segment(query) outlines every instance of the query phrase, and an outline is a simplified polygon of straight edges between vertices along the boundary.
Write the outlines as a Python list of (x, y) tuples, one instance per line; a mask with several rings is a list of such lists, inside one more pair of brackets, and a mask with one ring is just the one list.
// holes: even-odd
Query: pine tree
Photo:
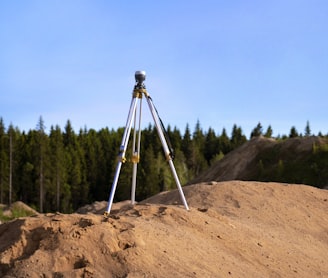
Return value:
[[(147, 149), (145, 150), (144, 155), (144, 160), (142, 160), (142, 164), (140, 165), (139, 178), (137, 179), (136, 198), (140, 200), (147, 198), (156, 194), (160, 192), (159, 175), (160, 170), (159, 166), (158, 161), (154, 152), (152, 145), (149, 145)], [(163, 157), (163, 155), (158, 152), (159, 156)]]
[(21, 136), (21, 133), (17, 127), (14, 127), (11, 123), (8, 128), (9, 144), (9, 184), (10, 190), (9, 194), (10, 200), (10, 204), (12, 201), (17, 199), (17, 193), (19, 189), (19, 182), (18, 184), (19, 175), (17, 172), (18, 161), (20, 160), (20, 151), (18, 147), (19, 140)]
[(45, 166), (47, 142), (47, 137), (45, 131), (45, 127), (43, 118), (40, 115), (39, 120), (37, 126), (38, 136), (37, 140), (38, 140), (39, 149), (38, 153), (39, 157), (38, 156), (39, 162), (39, 173), (38, 171), (39, 177), (39, 209), (42, 214), (43, 210), (43, 205), (45, 192)]
[(292, 126), (290, 131), (289, 138), (294, 138), (299, 136), (299, 135), (295, 127), (293, 126)]
[(63, 138), (63, 142), (65, 147), (74, 146), (76, 143), (76, 137), (71, 123), (68, 119), (64, 128)]
[(241, 127), (237, 127), (236, 123), (235, 125), (234, 123), (232, 131), (231, 140), (232, 149), (234, 149), (240, 146), (246, 142), (247, 140), (245, 135), (243, 135)]
[(199, 121), (197, 121), (193, 135), (193, 140), (195, 143), (198, 149), (203, 153), (205, 142), (205, 137)]
[(178, 128), (176, 127), (175, 126), (172, 132), (169, 126), (167, 129), (168, 135), (170, 139), (172, 146), (174, 150), (181, 150), (182, 139), (181, 134)]
[(311, 136), (311, 132), (310, 125), (309, 121), (307, 121), (305, 129), (305, 136)]
[[(80, 135), (81, 146), (84, 150), (85, 156), (86, 169), (87, 180), (90, 185), (90, 187), (93, 192), (96, 191), (97, 185), (98, 183), (99, 169), (98, 167), (100, 166), (98, 162), (99, 160), (103, 161), (103, 155), (101, 149), (99, 137), (97, 133), (94, 129), (90, 129), (89, 131), (85, 130)], [(93, 201), (95, 196), (90, 196)]]
[(186, 161), (189, 172), (192, 167), (193, 162), (192, 161), (193, 147), (191, 137), (190, 128), (189, 130), (189, 126), (187, 123), (185, 130), (184, 135), (182, 140), (181, 149), (186, 159)]
[(0, 203), (4, 204), (5, 196), (5, 191), (7, 187), (8, 179), (8, 167), (9, 165), (7, 151), (7, 144), (6, 144), (8, 136), (7, 136), (4, 123), (2, 118), (0, 118)]
[(219, 154), (219, 141), (213, 129), (211, 128), (209, 128), (205, 138), (205, 147), (204, 154), (205, 158), (207, 161), (208, 165), (210, 165), (210, 161), (218, 154)]
[(79, 172), (80, 166), (79, 160), (76, 153), (77, 146), (77, 142), (76, 135), (73, 129), (70, 121), (68, 120), (65, 125), (63, 135), (63, 139), (65, 154), (65, 164), (67, 173), (67, 177), (66, 181), (68, 189), (71, 197), (70, 202), (70, 206), (69, 210), (76, 209), (78, 206), (79, 201), (78, 198), (78, 189), (81, 181)]
[(185, 129), (184, 136), (183, 136), (181, 148), (187, 158), (188, 155), (189, 150), (190, 151), (189, 145), (190, 147), (191, 141), (191, 135), (189, 125), (187, 124)]
[(224, 154), (226, 154), (232, 150), (232, 148), (230, 140), (228, 136), (225, 128), (223, 128), (220, 136), (219, 137), (219, 151), (223, 153)]
[(250, 138), (251, 136), (251, 138), (255, 137), (258, 137), (262, 135), (262, 128), (263, 130), (261, 123), (259, 122), (256, 127), (252, 130)]
[(264, 137), (268, 138), (272, 138), (273, 131), (271, 125), (269, 125), (264, 135)]
[(188, 171), (188, 180), (190, 180), (196, 176), (203, 168), (206, 163), (203, 153), (200, 151), (205, 147), (200, 145), (204, 143), (204, 138), (199, 122), (196, 123), (194, 134), (193, 132), (193, 138), (191, 138), (191, 135), (188, 123), (186, 126), (184, 135), (182, 141), (181, 148), (185, 158)]
[(79, 207), (87, 203), (89, 194), (89, 185), (87, 181), (86, 174), (86, 168), (84, 151), (81, 145), (81, 137), (78, 138), (73, 129), (69, 120), (64, 129), (63, 139), (66, 156), (67, 178), (67, 185), (69, 188), (70, 194), (72, 198), (71, 201), (72, 209), (75, 210)]
[(27, 148), (27, 136), (24, 131), (18, 138), (17, 141), (16, 145), (17, 153), (15, 156), (17, 159), (16, 171), (17, 175), (14, 175), (14, 180), (16, 181), (17, 185), (16, 192), (18, 199), (30, 205), (32, 204), (26, 200), (28, 195), (26, 190), (28, 186), (27, 179), (28, 181), (26, 170), (26, 166), (25, 166), (28, 162), (27, 157), (27, 153), (29, 152)]
[(193, 135), (192, 146), (192, 158), (191, 156), (192, 162), (192, 174), (193, 176), (197, 176), (201, 172), (207, 167), (207, 163), (204, 155), (205, 143), (205, 137), (201, 128), (200, 123), (201, 122), (197, 121)]
[(26, 203), (37, 207), (40, 206), (40, 187), (40, 151), (39, 136), (38, 131), (34, 130), (30, 130), (25, 136), (24, 132), (19, 143), (19, 148), (21, 152), (19, 169), (21, 174), (19, 184), (20, 186), (18, 194), (19, 194), (21, 200)]
[(54, 206), (57, 211), (68, 212), (62, 209), (67, 208), (67, 203), (69, 200), (67, 194), (64, 194), (63, 188), (66, 180), (65, 161), (65, 157), (63, 139), (62, 133), (60, 128), (57, 124), (55, 128), (51, 127), (49, 136), (50, 142), (51, 163), (52, 167), (51, 172), (52, 172), (51, 177), (52, 189), (54, 197), (55, 202)]
[(166, 134), (165, 136), (171, 155), (171, 156), (174, 160), (175, 155), (175, 151), (176, 152), (181, 149), (181, 144), (182, 140), (181, 139), (181, 135), (178, 129), (175, 127), (173, 131), (172, 131), (170, 126), (168, 126), (166, 130)]
[(85, 205), (85, 204), (89, 203), (89, 192), (90, 186), (88, 182), (87, 175), (87, 166), (86, 161), (85, 150), (83, 147), (83, 136), (80, 135), (83, 134), (83, 130), (81, 128), (78, 138), (78, 149), (77, 147), (79, 161), (80, 161), (81, 182), (79, 190), (79, 200), (80, 198), (79, 206)]
[(10, 206), (12, 202), (13, 181), (13, 156), (14, 142), (13, 144), (14, 138), (14, 129), (12, 125), (10, 125), (8, 130), (9, 138), (9, 190), (8, 197), (9, 201), (8, 202)]
[(112, 177), (116, 166), (118, 150), (119, 148), (121, 138), (119, 138), (118, 132), (113, 130), (109, 131), (107, 127), (106, 129), (101, 129), (98, 133), (100, 144), (100, 148), (97, 152), (97, 157), (98, 157), (97, 161), (98, 165), (97, 168), (98, 170), (96, 187), (92, 187), (90, 188), (92, 195), (95, 200), (103, 200), (108, 198), (108, 195), (110, 183)]

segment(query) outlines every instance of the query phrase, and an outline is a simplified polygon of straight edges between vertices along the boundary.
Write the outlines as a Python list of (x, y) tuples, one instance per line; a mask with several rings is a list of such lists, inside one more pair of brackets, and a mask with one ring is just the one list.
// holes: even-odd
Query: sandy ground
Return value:
[[(106, 218), (99, 214), (44, 214), (19, 219), (0, 225), (0, 277), (312, 277), (328, 277), (327, 255), (328, 251), (328, 191), (307, 186), (272, 183), (232, 181), (228, 182), (211, 182), (183, 187), (190, 208), (189, 212), (181, 205), (177, 191), (162, 193), (132, 207), (128, 203), (114, 204), (111, 216)], [(94, 212), (100, 213), (105, 209), (100, 207), (103, 203), (97, 203), (97, 209), (93, 205)]]

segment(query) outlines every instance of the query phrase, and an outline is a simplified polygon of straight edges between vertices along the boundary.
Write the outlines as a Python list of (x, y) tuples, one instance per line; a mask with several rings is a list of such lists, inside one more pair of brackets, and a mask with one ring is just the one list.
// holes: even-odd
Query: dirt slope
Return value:
[[(198, 184), (184, 187), (184, 191), (191, 210), (187, 211), (181, 205), (177, 191), (159, 194), (133, 207), (125, 203), (113, 208), (112, 216), (106, 219), (102, 215), (90, 214), (49, 214), (19, 219), (0, 225), (0, 277), (328, 277), (327, 251), (328, 247), (328, 191), (307, 186), (251, 182), (231, 181)], [(97, 206), (97, 212), (102, 210)]]
[(257, 157), (262, 153), (268, 150), (274, 151), (272, 150), (278, 146), (281, 153), (289, 153), (296, 160), (312, 153), (314, 144), (318, 146), (324, 144), (328, 143), (327, 139), (315, 136), (291, 138), (281, 141), (270, 138), (266, 138), (261, 136), (262, 137), (256, 137), (248, 141), (236, 149), (227, 154), (220, 162), (219, 160), (189, 183), (193, 184), (201, 182), (214, 181), (243, 180), (254, 180), (253, 174), (258, 168), (258, 162)]

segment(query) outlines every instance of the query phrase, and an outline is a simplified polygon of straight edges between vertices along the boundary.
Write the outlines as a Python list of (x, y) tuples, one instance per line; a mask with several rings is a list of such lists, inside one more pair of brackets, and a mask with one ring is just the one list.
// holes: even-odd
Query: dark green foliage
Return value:
[(289, 133), (289, 138), (294, 138), (299, 136), (299, 135), (295, 127), (293, 127), (295, 126), (291, 127), (290, 134)]
[(256, 127), (252, 130), (251, 135), (250, 137), (253, 138), (253, 137), (257, 137), (262, 135), (262, 128), (263, 130), (261, 123), (259, 122)]
[(219, 150), (219, 140), (216, 135), (213, 129), (211, 128), (210, 127), (206, 135), (205, 142), (205, 148), (204, 153), (205, 159), (206, 159), (208, 164), (210, 165), (211, 160), (218, 154)]
[(307, 121), (305, 129), (305, 136), (311, 136), (311, 132), (310, 125), (309, 121)]
[(2, 118), (0, 118), (0, 203), (4, 203), (5, 199), (5, 195), (8, 196), (8, 180), (9, 164), (8, 151), (7, 153), (8, 147), (8, 140), (7, 136), (5, 129), (4, 123)]
[(273, 131), (271, 125), (269, 125), (264, 135), (264, 137), (269, 138), (271, 138), (273, 133)]
[(237, 126), (235, 123), (233, 126), (231, 138), (231, 143), (232, 149), (234, 149), (240, 146), (246, 142), (247, 140), (246, 136), (244, 135), (243, 134), (241, 127), (237, 127)]
[(292, 147), (287, 150), (281, 146), (283, 144), (277, 144), (276, 146), (260, 153), (256, 159), (258, 162), (258, 172), (248, 179), (263, 181), (271, 181), (292, 183), (299, 184), (306, 184), (322, 188), (327, 186), (328, 176), (328, 144), (322, 144), (317, 147), (314, 143), (312, 152), (310, 151), (304, 152), (306, 151), (301, 152), (294, 147)]
[(49, 149), (48, 136), (46, 136), (44, 122), (42, 116), (40, 116), (39, 121), (37, 125), (37, 129), (36, 140), (35, 151), (37, 164), (36, 171), (38, 176), (39, 192), (39, 208), (40, 212), (43, 212), (44, 198), (46, 194), (48, 188), (50, 187), (49, 182), (49, 165), (46, 165), (50, 162), (49, 157)]
[(51, 208), (56, 208), (57, 212), (65, 208), (69, 207), (69, 203), (70, 197), (65, 190), (65, 184), (67, 173), (65, 166), (65, 153), (64, 149), (63, 136), (59, 126), (57, 125), (55, 128), (51, 127), (49, 138), (50, 158), (50, 169), (51, 175), (50, 181), (51, 185), (49, 189), (48, 195), (46, 197), (47, 200), (52, 200)]
[[(141, 200), (147, 198), (160, 192), (160, 186), (163, 181), (159, 181), (160, 173), (160, 169), (158, 164), (160, 160), (157, 159), (154, 151), (152, 145), (149, 145), (145, 152), (145, 153), (142, 159), (142, 163), (140, 163), (140, 170), (136, 191), (136, 199)], [(130, 188), (131, 181), (126, 187)], [(158, 154), (163, 155), (158, 152)]]
[(218, 139), (219, 139), (219, 149), (223, 154), (227, 154), (228, 153), (233, 149), (232, 146), (232, 145), (228, 136), (225, 128), (223, 128), (222, 132)]

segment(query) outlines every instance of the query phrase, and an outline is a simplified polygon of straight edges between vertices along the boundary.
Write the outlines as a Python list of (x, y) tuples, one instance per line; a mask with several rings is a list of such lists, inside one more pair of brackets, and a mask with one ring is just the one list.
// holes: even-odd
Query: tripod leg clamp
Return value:
[(142, 98), (142, 94), (146, 94), (144, 95), (148, 96), (147, 90), (143, 88), (138, 88), (134, 89), (133, 93), (133, 97), (138, 98)]
[(121, 154), (119, 154), (118, 157), (118, 161), (123, 162), (121, 163), (125, 163), (127, 159), (126, 158), (126, 157)]
[(170, 153), (167, 153), (166, 152), (165, 157), (167, 161), (172, 160), (171, 154)]
[(140, 156), (138, 154), (134, 154), (131, 159), (131, 162), (134, 163), (139, 163), (140, 159)]

